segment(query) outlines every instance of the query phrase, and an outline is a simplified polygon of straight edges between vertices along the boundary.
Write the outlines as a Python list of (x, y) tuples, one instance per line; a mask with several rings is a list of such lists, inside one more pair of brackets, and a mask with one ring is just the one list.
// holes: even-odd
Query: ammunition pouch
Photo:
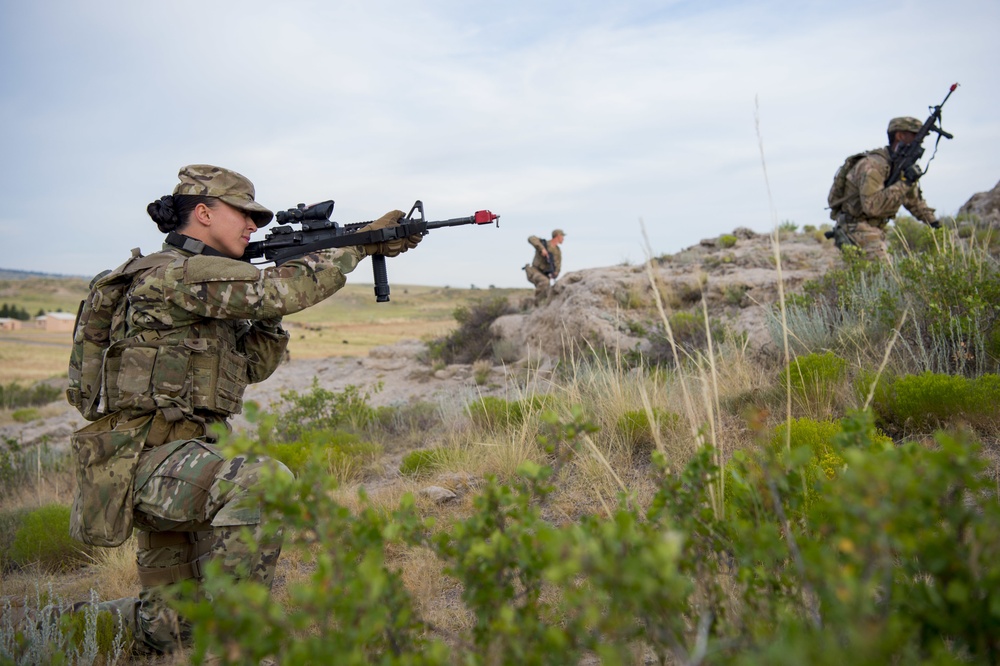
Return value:
[(172, 422), (191, 417), (196, 410), (225, 415), (237, 414), (241, 411), (243, 394), (248, 383), (248, 360), (231, 346), (210, 338), (146, 341), (127, 339), (112, 345), (105, 356), (106, 393), (109, 409), (113, 411), (126, 410), (135, 413), (160, 411), (166, 421)]
[(134, 479), (141, 451), (153, 419), (151, 414), (123, 422), (120, 414), (111, 414), (75, 432), (71, 437), (71, 444), (75, 458), (77, 486), (71, 511), (70, 532), (72, 537), (88, 545), (111, 547), (120, 545), (131, 535), (133, 526)]

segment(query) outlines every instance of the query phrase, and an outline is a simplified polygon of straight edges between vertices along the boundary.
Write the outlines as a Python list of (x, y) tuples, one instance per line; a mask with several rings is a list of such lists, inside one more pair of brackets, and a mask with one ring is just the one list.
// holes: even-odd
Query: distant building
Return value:
[(11, 331), (20, 330), (22, 326), (22, 322), (20, 320), (4, 317), (6, 318), (0, 318), (0, 331)]
[(72, 331), (75, 323), (75, 314), (60, 312), (49, 312), (34, 318), (34, 323), (36, 328), (48, 331)]

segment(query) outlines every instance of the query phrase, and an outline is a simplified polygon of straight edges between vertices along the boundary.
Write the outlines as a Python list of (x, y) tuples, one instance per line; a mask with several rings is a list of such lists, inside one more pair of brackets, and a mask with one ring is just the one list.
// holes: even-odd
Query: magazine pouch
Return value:
[(134, 479), (139, 459), (153, 416), (149, 414), (127, 421), (119, 422), (120, 414), (110, 414), (73, 433), (71, 442), (76, 468), (77, 485), (71, 514), (70, 533), (73, 538), (92, 546), (115, 547), (122, 543), (132, 534)]

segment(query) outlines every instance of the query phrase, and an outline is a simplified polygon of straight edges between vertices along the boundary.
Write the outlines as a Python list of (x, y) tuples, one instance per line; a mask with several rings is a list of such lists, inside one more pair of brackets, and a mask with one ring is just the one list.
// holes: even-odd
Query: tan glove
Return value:
[[(389, 257), (393, 257), (417, 246), (423, 237), (422, 233), (381, 242), (364, 244), (363, 248), (366, 255), (380, 254)], [(400, 210), (393, 210), (371, 223), (359, 229), (358, 232), (377, 230), (397, 225), (404, 216)]]

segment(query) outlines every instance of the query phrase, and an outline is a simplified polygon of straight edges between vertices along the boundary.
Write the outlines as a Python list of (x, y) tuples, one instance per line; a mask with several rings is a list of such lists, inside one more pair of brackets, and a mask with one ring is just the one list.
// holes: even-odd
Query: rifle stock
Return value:
[[(263, 241), (255, 241), (248, 244), (242, 259), (249, 262), (259, 259), (279, 265), (310, 253), (332, 248), (353, 246), (384, 242), (416, 235), (426, 235), (431, 229), (472, 224), (482, 225), (494, 222), (499, 226), (499, 216), (487, 210), (478, 211), (471, 216), (437, 221), (426, 221), (422, 201), (417, 200), (405, 218), (397, 225), (374, 230), (362, 230), (370, 221), (342, 225), (329, 219), (334, 207), (334, 201), (330, 200), (308, 206), (302, 205), (276, 214), (276, 222), (290, 222), (271, 229)], [(376, 302), (388, 302), (390, 294), (384, 255), (372, 255)], [(290, 225), (299, 223), (299, 229)]]

